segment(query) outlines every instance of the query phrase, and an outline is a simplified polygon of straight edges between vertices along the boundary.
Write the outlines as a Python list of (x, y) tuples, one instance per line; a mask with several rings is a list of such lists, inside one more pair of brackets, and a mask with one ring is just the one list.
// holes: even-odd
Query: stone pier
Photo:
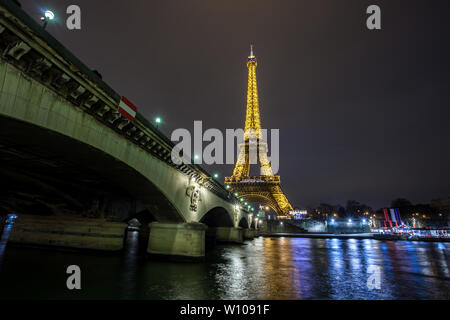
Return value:
[(207, 226), (201, 223), (182, 223), (176, 224), (153, 222), (149, 224), (150, 232), (149, 241), (147, 251), (149, 254), (176, 258), (195, 259), (200, 259), (204, 257), (205, 253), (205, 233)]
[(252, 229), (244, 229), (244, 239), (250, 239), (250, 240), (256, 237), (256, 230)]
[(217, 241), (221, 242), (225, 242), (242, 243), (244, 240), (244, 229), (240, 228), (241, 227), (236, 228), (232, 227), (217, 227), (216, 230), (216, 237)]
[(102, 219), (75, 218), (48, 216), (20, 215), (15, 221), (9, 237), (8, 242), (13, 243), (29, 245), (36, 245), (85, 249), (112, 251), (117, 251), (123, 248), (124, 237), (127, 224), (119, 222), (108, 222)]

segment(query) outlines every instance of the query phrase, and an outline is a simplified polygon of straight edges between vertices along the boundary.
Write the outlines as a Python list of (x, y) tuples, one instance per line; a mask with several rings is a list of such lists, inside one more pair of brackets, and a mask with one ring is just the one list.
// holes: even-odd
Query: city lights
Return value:
[[(299, 318), (310, 311), (295, 300), (342, 301), (444, 300), (449, 298), (450, 200), (447, 175), (450, 169), (447, 125), (450, 108), (444, 108), (450, 97), (448, 87), (448, 8), (434, 5), (414, 7), (413, 2), (392, 5), (385, 1), (366, 9), (368, 4), (300, 5), (217, 4), (161, 7), (149, 3), (111, 5), (106, 1), (73, 1), (0, 0), (0, 182), (5, 190), (0, 198), (0, 301), (69, 299), (154, 300), (148, 313), (169, 318), (220, 318), (226, 316), (283, 318), (280, 310)], [(365, 308), (372, 315), (408, 317), (422, 309), (437, 316), (446, 308), (396, 305), (390, 310), (379, 304)], [(339, 310), (336, 304), (330, 307), (312, 306), (312, 313), (325, 317), (322, 311), (330, 311), (333, 316), (365, 316), (350, 305)], [(253, 48), (239, 59), (244, 39), (255, 39), (267, 55), (261, 63)], [(383, 31), (369, 28), (383, 16)], [(274, 302), (286, 299), (293, 310)], [(124, 307), (130, 315), (137, 310)]]

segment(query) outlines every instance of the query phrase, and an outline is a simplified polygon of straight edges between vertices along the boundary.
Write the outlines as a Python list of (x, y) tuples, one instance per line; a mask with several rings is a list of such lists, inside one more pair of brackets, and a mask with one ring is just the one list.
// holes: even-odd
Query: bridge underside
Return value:
[(126, 221), (135, 214), (147, 210), (157, 220), (163, 222), (182, 222), (183, 218), (158, 189), (150, 182), (131, 168), (100, 151), (62, 135), (40, 127), (6, 117), (0, 115), (0, 208), (7, 212), (36, 215), (74, 216), (105, 219), (109, 221)]

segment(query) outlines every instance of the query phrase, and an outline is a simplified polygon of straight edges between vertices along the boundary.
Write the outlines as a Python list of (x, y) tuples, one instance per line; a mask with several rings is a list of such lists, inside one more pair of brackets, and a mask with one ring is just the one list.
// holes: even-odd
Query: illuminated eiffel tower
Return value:
[[(274, 175), (269, 161), (267, 157), (268, 147), (262, 136), (256, 77), (256, 71), (257, 63), (256, 58), (253, 53), (253, 46), (251, 46), (251, 51), (247, 61), (248, 73), (248, 84), (246, 114), (244, 137), (244, 142), (239, 145), (240, 151), (233, 173), (231, 177), (225, 177), (225, 183), (232, 193), (237, 193), (238, 198), (242, 198), (249, 202), (258, 202), (270, 207), (280, 216), (286, 216), (294, 209), (281, 189), (280, 180), (280, 176)], [(261, 175), (250, 177), (250, 164), (259, 163)]]

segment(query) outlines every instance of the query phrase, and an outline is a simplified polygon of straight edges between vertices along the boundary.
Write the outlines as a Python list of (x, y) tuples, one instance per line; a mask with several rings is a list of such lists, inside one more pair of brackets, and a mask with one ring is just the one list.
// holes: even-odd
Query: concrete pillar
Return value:
[(147, 251), (149, 254), (169, 257), (191, 259), (200, 259), (204, 257), (205, 253), (205, 231), (208, 227), (201, 223), (184, 223), (174, 224), (153, 222), (149, 224), (150, 232), (149, 241)]
[(108, 222), (102, 219), (74, 218), (48, 216), (20, 215), (15, 221), (9, 237), (8, 242), (13, 243), (29, 245), (37, 245), (72, 248), (111, 251), (117, 251), (123, 248), (124, 237), (127, 224), (119, 222)]
[(217, 241), (223, 242), (227, 242), (242, 243), (244, 239), (244, 231), (241, 227), (236, 228), (232, 227), (217, 227), (216, 230), (216, 237)]
[(254, 230), (250, 229), (244, 229), (244, 239), (253, 239), (255, 235), (254, 232)]

